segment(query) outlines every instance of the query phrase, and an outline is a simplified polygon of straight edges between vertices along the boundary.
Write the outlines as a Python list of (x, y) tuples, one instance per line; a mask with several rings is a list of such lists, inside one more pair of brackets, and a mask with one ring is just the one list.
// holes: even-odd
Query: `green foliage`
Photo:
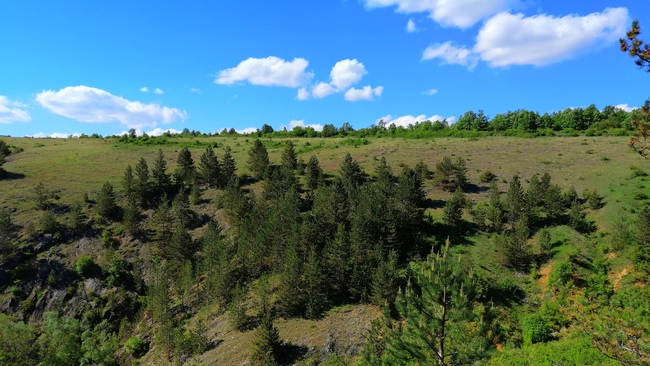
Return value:
[(486, 323), (490, 310), (475, 302), (474, 277), (469, 273), (463, 272), (458, 262), (448, 257), (449, 242), (440, 254), (430, 257), (428, 261), (414, 268), (413, 277), (406, 290), (398, 295), (395, 305), (400, 318), (397, 322), (387, 321), (389, 329), (385, 337), (386, 349), (382, 357), (382, 363), (402, 365), (416, 364), (433, 365), (470, 364), (483, 358), (490, 345), (489, 341), (491, 334)]
[(285, 166), (292, 170), (296, 170), (298, 166), (297, 158), (293, 142), (289, 140), (286, 145), (281, 157), (281, 165)]
[(151, 186), (149, 168), (147, 163), (145, 159), (141, 157), (138, 161), (135, 170), (134, 182), (133, 183), (134, 197), (139, 207), (143, 208), (147, 206), (149, 195), (151, 190)]
[(447, 201), (444, 207), (443, 216), (443, 220), (445, 224), (451, 227), (458, 227), (462, 222), (463, 209), (464, 209), (467, 203), (466, 197), (459, 187), (454, 193), (451, 198), (451, 199)]
[(483, 183), (489, 183), (495, 180), (497, 177), (492, 171), (488, 170), (482, 172), (479, 178), (479, 181)]
[(46, 210), (42, 215), (40, 221), (40, 228), (43, 233), (50, 234), (54, 235), (59, 233), (61, 226), (57, 219), (57, 216), (50, 210)]
[(10, 213), (4, 209), (0, 209), (0, 258), (4, 261), (5, 257), (12, 254), (14, 250), (14, 242), (17, 237), (17, 227), (13, 222)]
[(117, 202), (117, 196), (114, 190), (114, 186), (109, 182), (105, 182), (102, 188), (97, 197), (97, 204), (96, 209), (98, 214), (103, 217), (107, 219), (112, 219), (116, 217), (118, 213), (119, 209)]
[(563, 286), (568, 284), (572, 280), (573, 276), (574, 269), (572, 264), (570, 260), (563, 260), (555, 264), (552, 270), (549, 275), (549, 283), (553, 285), (559, 286)]
[(124, 346), (126, 351), (134, 358), (140, 358), (146, 354), (149, 350), (149, 344), (138, 336), (133, 336), (126, 341)]
[(177, 167), (174, 173), (175, 180), (177, 184), (186, 188), (191, 187), (194, 183), (196, 176), (196, 169), (193, 158), (191, 153), (187, 147), (183, 147), (179, 153), (177, 159)]
[(37, 342), (41, 353), (42, 365), (53, 366), (61, 366), (65, 365), (74, 366), (79, 365), (81, 360), (82, 354), (79, 322), (75, 319), (62, 317), (55, 313), (51, 312), (46, 312), (43, 317), (43, 321), (41, 329), (41, 334)]
[(230, 147), (227, 146), (225, 149), (221, 167), (221, 173), (218, 186), (221, 190), (222, 189), (226, 188), (230, 182), (236, 179), (236, 163), (232, 155)]
[(434, 185), (440, 189), (451, 192), (459, 189), (464, 190), (468, 182), (466, 176), (467, 169), (465, 160), (461, 157), (458, 157), (456, 161), (452, 162), (450, 157), (445, 156), (442, 161), (437, 164), (433, 179)]
[(75, 263), (75, 272), (83, 278), (87, 278), (91, 276), (96, 267), (94, 260), (89, 256), (85, 255), (78, 258)]
[(36, 365), (39, 361), (37, 344), (36, 346), (37, 333), (33, 326), (20, 321), (16, 321), (5, 314), (0, 314), (0, 363), (9, 366)]
[(161, 196), (165, 193), (167, 193), (171, 186), (171, 178), (167, 171), (167, 165), (165, 156), (161, 148), (158, 153), (155, 159), (151, 172), (152, 187), (153, 191), (156, 195)]
[(49, 208), (51, 204), (52, 193), (46, 188), (43, 182), (39, 182), (32, 190), (33, 196), (36, 206), (40, 210), (45, 210)]
[(305, 170), (306, 180), (306, 186), (310, 189), (316, 189), (321, 184), (323, 177), (323, 173), (322, 169), (319, 164), (319, 162), (316, 156), (312, 155), (307, 163)]
[(266, 148), (259, 139), (256, 139), (252, 147), (249, 151), (248, 167), (253, 176), (258, 179), (262, 179), (270, 164), (268, 153)]
[(221, 164), (218, 159), (212, 147), (208, 146), (200, 157), (198, 169), (198, 174), (200, 179), (202, 183), (206, 184), (210, 188), (215, 188), (219, 186), (219, 182), (221, 178)]
[(278, 364), (277, 360), (280, 355), (280, 348), (282, 345), (277, 328), (273, 324), (273, 320), (271, 316), (271, 312), (268, 303), (267, 295), (262, 295), (262, 307), (260, 316), (261, 320), (260, 324), (255, 331), (250, 359), (251, 366), (272, 366)]
[(74, 234), (79, 235), (85, 231), (87, 218), (85, 214), (82, 209), (81, 204), (77, 202), (71, 206), (70, 215), (69, 222), (70, 220), (70, 225), (69, 225), (72, 230)]
[(529, 236), (528, 223), (524, 220), (519, 220), (514, 225), (514, 230), (510, 232), (505, 232), (495, 237), (497, 248), (502, 251), (503, 254), (504, 264), (508, 267), (519, 270), (527, 270), (531, 262), (532, 258), (531, 250), (527, 242)]
[(541, 316), (537, 314), (529, 314), (522, 319), (522, 323), (521, 325), (524, 343), (525, 346), (529, 346), (535, 343), (544, 342), (548, 342), (551, 338), (551, 332), (552, 330), (547, 321)]

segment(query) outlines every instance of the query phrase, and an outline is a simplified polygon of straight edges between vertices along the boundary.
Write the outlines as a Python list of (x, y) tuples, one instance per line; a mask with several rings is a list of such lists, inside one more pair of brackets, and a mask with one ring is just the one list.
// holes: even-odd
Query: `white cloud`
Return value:
[(339, 91), (335, 88), (335, 87), (328, 83), (321, 82), (312, 88), (312, 94), (314, 98), (323, 98), (327, 96), (335, 93)]
[(565, 60), (604, 44), (608, 44), (625, 35), (626, 28), (629, 22), (627, 8), (609, 8), (600, 13), (593, 13), (585, 16), (569, 15), (562, 17), (555, 17), (548, 15), (539, 15), (527, 17), (521, 14), (500, 13), (488, 20), (481, 29), (477, 37), (474, 52), (478, 53), (482, 59), (494, 67), (500, 67), (512, 65), (530, 65), (541, 66)]
[(164, 94), (164, 91), (162, 89), (158, 88), (157, 87), (154, 91), (154, 93), (159, 95)]
[(408, 20), (406, 27), (406, 31), (410, 33), (416, 32), (419, 30), (416, 25), (412, 18)]
[(57, 91), (44, 91), (36, 95), (36, 100), (40, 105), (56, 114), (82, 122), (93, 123), (101, 123), (118, 122), (130, 128), (154, 127), (161, 123), (171, 123), (179, 119), (184, 120), (188, 114), (184, 111), (155, 104), (146, 104), (136, 101), (130, 101), (124, 98), (113, 95), (103, 90), (85, 86), (70, 86)]
[(337, 62), (331, 70), (330, 75), (331, 80), (330, 84), (340, 91), (347, 88), (361, 80), (363, 76), (367, 74), (367, 72), (364, 65), (356, 59), (350, 60), (351, 59), (346, 59)]
[(294, 128), (295, 127), (305, 128), (310, 127), (317, 131), (322, 131), (323, 127), (322, 125), (318, 124), (310, 124), (306, 125), (303, 120), (291, 120), (289, 123), (289, 127), (286, 129), (290, 130)]
[(477, 64), (479, 58), (470, 50), (463, 46), (458, 47), (450, 42), (447, 42), (428, 47), (423, 51), (422, 60), (429, 60), (437, 58), (442, 59), (443, 64), (457, 64), (468, 67), (471, 71)]
[(190, 92), (197, 94), (201, 94), (201, 92), (199, 88), (192, 87), (191, 89), (190, 87)]
[(374, 96), (381, 96), (383, 90), (383, 86), (380, 86), (373, 88), (370, 86), (366, 86), (361, 89), (350, 88), (350, 89), (346, 91), (344, 96), (345, 100), (349, 101), (372, 100)]
[[(395, 124), (395, 126), (407, 127), (410, 125), (414, 125), (419, 122), (427, 121), (427, 120), (432, 122), (444, 120), (445, 118), (439, 115), (435, 115), (428, 117), (424, 114), (416, 116), (411, 115), (407, 115), (394, 118), (389, 114), (376, 120), (376, 124), (381, 120), (387, 124), (385, 125)], [(447, 121), (451, 123), (455, 120), (455, 117), (448, 117)]]
[(432, 88), (433, 89), (429, 89), (423, 92), (422, 93), (422, 94), (429, 95), (434, 95), (438, 93), (438, 89)]
[(0, 95), (0, 123), (27, 122), (31, 120), (31, 117), (28, 111), (21, 109), (27, 107), (24, 104), (10, 100), (5, 96)]
[(77, 138), (81, 136), (81, 133), (58, 133), (56, 132), (49, 135), (46, 134), (42, 132), (29, 136), (25, 137), (40, 138)]
[(183, 131), (181, 131), (174, 129), (168, 129), (156, 128), (152, 130), (145, 132), (150, 136), (160, 136), (167, 132), (171, 134), (179, 134)]
[(515, 5), (519, 0), (365, 0), (365, 5), (371, 8), (380, 7), (397, 6), (397, 11), (401, 13), (417, 13), (424, 12), (429, 13), (430, 18), (443, 25), (463, 28), (467, 28), (475, 24), (481, 20), (506, 9), (511, 5)]
[(309, 97), (309, 93), (306, 88), (300, 88), (299, 90), (298, 88), (296, 99), (302, 101), (307, 100)]
[(146, 86), (139, 89), (141, 92), (149, 92), (148, 86), (147, 88)]
[(251, 127), (243, 129), (239, 130), (236, 130), (237, 133), (242, 134), (247, 134), (256, 133), (258, 129), (254, 127)]
[(215, 83), (228, 85), (243, 81), (247, 81), (253, 85), (274, 86), (297, 87), (303, 85), (313, 77), (313, 74), (305, 71), (308, 65), (308, 61), (302, 58), (295, 58), (289, 62), (274, 56), (270, 56), (265, 58), (249, 58), (239, 63), (236, 67), (223, 70), (218, 73)]
[(630, 112), (634, 111), (634, 110), (639, 108), (637, 107), (632, 107), (627, 104), (619, 104), (613, 107), (624, 111), (629, 113)]

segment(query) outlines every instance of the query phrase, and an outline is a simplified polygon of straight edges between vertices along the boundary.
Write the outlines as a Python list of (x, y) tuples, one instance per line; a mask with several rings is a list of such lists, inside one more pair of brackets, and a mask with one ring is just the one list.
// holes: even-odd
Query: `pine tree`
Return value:
[(503, 204), (500, 197), (500, 194), (497, 182), (494, 179), (491, 183), (489, 194), (489, 205), (486, 212), (486, 217), (490, 222), (490, 226), (493, 231), (500, 231), (503, 226), (504, 216), (504, 211)]
[(293, 142), (289, 140), (286, 145), (281, 157), (281, 164), (287, 167), (292, 170), (296, 170), (298, 166), (297, 161), (297, 155), (296, 155)]
[(32, 191), (36, 205), (39, 210), (47, 210), (51, 204), (50, 200), (52, 196), (51, 192), (46, 188), (43, 182), (39, 182), (32, 190)]
[(330, 283), (328, 287), (332, 296), (343, 298), (348, 295), (350, 276), (351, 271), (350, 266), (350, 248), (348, 234), (344, 225), (339, 224), (333, 240), (327, 243), (324, 249), (325, 271)]
[(218, 183), (221, 176), (221, 164), (218, 159), (211, 146), (208, 146), (202, 155), (201, 154), (198, 170), (201, 181), (209, 187), (207, 188), (214, 188), (218, 187), (219, 183)]
[(159, 149), (158, 154), (154, 162), (153, 166), (151, 170), (151, 174), (153, 189), (154, 193), (160, 198), (164, 193), (167, 193), (171, 186), (171, 180), (170, 176), (167, 172), (167, 165), (164, 153), (163, 153), (162, 149)]
[(305, 171), (306, 179), (306, 184), (308, 188), (313, 190), (317, 188), (320, 184), (320, 183), (323, 178), (323, 172), (319, 164), (319, 162), (316, 156), (312, 155), (307, 163)]
[(262, 291), (262, 307), (260, 315), (261, 322), (255, 333), (252, 346), (253, 346), (250, 362), (252, 366), (273, 366), (278, 365), (277, 359), (280, 354), (280, 350), (282, 345), (277, 328), (273, 324), (270, 307), (268, 303), (268, 296), (265, 288)]
[(134, 198), (135, 190), (135, 181), (133, 169), (129, 163), (125, 170), (124, 175), (122, 181), (122, 185), (123, 195), (126, 199), (130, 201)]
[(382, 357), (383, 364), (409, 364), (446, 366), (450, 365), (473, 364), (482, 358), (490, 345), (491, 334), (487, 320), (490, 310), (477, 303), (473, 275), (461, 270), (460, 263), (448, 258), (449, 241), (440, 254), (431, 257), (418, 268), (405, 291), (398, 294), (395, 305), (400, 318), (397, 322), (386, 321), (388, 328), (385, 334), (385, 351)]
[(5, 258), (13, 253), (14, 249), (14, 241), (17, 237), (17, 227), (13, 222), (10, 213), (4, 209), (0, 209), (0, 260), (4, 263)]
[(637, 242), (643, 247), (647, 247), (650, 243), (650, 205), (646, 205), (639, 211), (637, 219), (635, 223), (635, 238)]
[(504, 264), (509, 267), (519, 270), (527, 270), (532, 259), (532, 254), (529, 246), (527, 242), (529, 235), (528, 224), (524, 219), (517, 221), (514, 225), (514, 231), (503, 233), (496, 237), (496, 247), (503, 251)]
[(191, 187), (194, 183), (196, 175), (196, 169), (194, 163), (191, 153), (187, 147), (183, 147), (179, 153), (177, 159), (177, 167), (174, 175), (178, 184), (187, 188)]
[(221, 171), (220, 177), (218, 183), (218, 188), (225, 189), (232, 180), (237, 179), (235, 174), (237, 169), (235, 161), (232, 155), (230, 147), (226, 146), (222, 162)]
[(455, 162), (452, 162), (450, 156), (445, 156), (442, 161), (436, 164), (436, 169), (433, 178), (434, 186), (446, 191), (454, 191), (459, 188), (464, 189), (467, 183), (466, 173), (467, 171), (465, 160), (459, 156)]
[(563, 215), (566, 210), (564, 200), (560, 186), (556, 184), (551, 184), (547, 190), (544, 199), (544, 209), (546, 212), (547, 218), (552, 221), (557, 221)]
[(124, 211), (123, 218), (123, 224), (126, 231), (130, 234), (134, 236), (138, 235), (140, 230), (141, 214), (140, 210), (137, 205), (133, 202), (128, 202)]
[(462, 221), (463, 210), (467, 203), (466, 197), (459, 187), (454, 193), (450, 199), (446, 203), (444, 207), (443, 214), (443, 220), (445, 224), (453, 228), (457, 228), (461, 225)]
[(285, 251), (284, 262), (280, 278), (281, 279), (278, 290), (278, 299), (276, 305), (280, 313), (285, 316), (289, 317), (299, 315), (303, 310), (303, 302), (301, 276), (303, 267), (295, 244), (290, 244)]
[(505, 203), (507, 214), (508, 224), (513, 225), (525, 216), (527, 219), (525, 195), (521, 184), (519, 175), (515, 174), (510, 182), (508, 191), (506, 192)]
[(71, 206), (70, 217), (70, 227), (75, 235), (78, 235), (84, 232), (86, 228), (86, 222), (87, 218), (82, 209), (81, 204), (76, 203)]
[(540, 230), (538, 241), (540, 249), (540, 254), (543, 258), (547, 258), (551, 256), (552, 245), (550, 232), (547, 228)]
[(315, 319), (319, 318), (328, 305), (328, 300), (326, 291), (327, 287), (327, 279), (324, 275), (324, 271), (319, 256), (313, 247), (310, 251), (304, 270), (305, 312), (306, 319)]
[(344, 158), (343, 162), (339, 168), (339, 177), (341, 180), (348, 193), (359, 188), (364, 181), (364, 175), (362, 170), (359, 164), (352, 157), (348, 152)]
[(266, 148), (259, 139), (256, 139), (252, 147), (249, 152), (249, 158), (248, 163), (250, 172), (254, 177), (258, 179), (262, 179), (270, 164), (268, 153)]
[(377, 267), (374, 274), (372, 282), (372, 294), (370, 298), (372, 303), (378, 306), (382, 306), (387, 303), (392, 304), (395, 300), (398, 291), (397, 276), (397, 254), (395, 251), (391, 251), (386, 259), (382, 260)]
[(137, 203), (141, 208), (146, 208), (148, 202), (150, 191), (150, 177), (149, 168), (147, 163), (145, 159), (141, 157), (138, 162), (135, 169), (134, 186), (135, 195)]
[(117, 205), (117, 198), (116, 194), (114, 190), (114, 186), (109, 182), (105, 182), (100, 192), (97, 197), (97, 204), (96, 208), (99, 215), (105, 218), (109, 219), (113, 219), (118, 213), (119, 208)]

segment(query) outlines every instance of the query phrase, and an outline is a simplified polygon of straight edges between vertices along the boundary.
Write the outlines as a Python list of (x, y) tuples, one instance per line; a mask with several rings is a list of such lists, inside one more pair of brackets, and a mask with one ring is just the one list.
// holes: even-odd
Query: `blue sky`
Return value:
[(619, 105), (623, 108), (639, 106), (650, 94), (647, 87), (650, 76), (639, 70), (631, 59), (618, 50), (618, 40), (636, 18), (644, 29), (650, 29), (650, 2), (643, 0), (542, 1), (538, 0), (285, 0), (267, 1), (233, 0), (211, 1), (70, 1), (0, 1), (0, 135), (25, 136), (64, 136), (81, 133), (118, 134), (131, 128), (155, 134), (167, 129), (212, 132), (232, 127), (240, 131), (268, 124), (277, 129), (296, 126), (351, 123), (355, 128), (368, 127), (380, 119), (403, 126), (422, 119), (456, 118), (466, 111), (483, 109), (488, 116), (523, 108), (545, 113), (575, 107)]

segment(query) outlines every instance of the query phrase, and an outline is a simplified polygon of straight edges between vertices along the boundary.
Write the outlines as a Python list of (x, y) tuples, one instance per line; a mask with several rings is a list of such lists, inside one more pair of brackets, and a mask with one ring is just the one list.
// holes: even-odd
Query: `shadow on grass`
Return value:
[(26, 177), (25, 175), (21, 173), (17, 173), (9, 172), (5, 171), (4, 174), (0, 173), (0, 180), (14, 180), (23, 179)]
[(469, 183), (465, 185), (465, 187), (464, 191), (467, 193), (480, 193), (489, 191), (490, 188), (488, 187), (478, 185), (471, 183)]
[(286, 343), (281, 346), (280, 352), (281, 356), (280, 356), (278, 361), (280, 365), (292, 365), (303, 358), (307, 354), (308, 350), (307, 346), (301, 345), (297, 345), (290, 343)]

